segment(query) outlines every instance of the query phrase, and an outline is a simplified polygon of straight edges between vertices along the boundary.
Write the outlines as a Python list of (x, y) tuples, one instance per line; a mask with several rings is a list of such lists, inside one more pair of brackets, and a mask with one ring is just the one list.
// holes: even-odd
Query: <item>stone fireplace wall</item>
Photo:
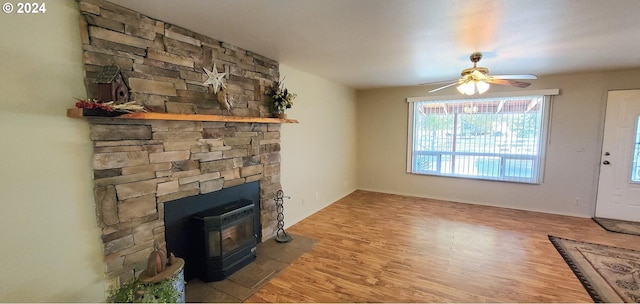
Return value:
[(274, 193), (281, 188), (279, 182), (280, 160), (279, 147), (280, 124), (206, 122), (99, 119), (91, 119), (91, 138), (94, 143), (94, 158), (93, 163), (96, 206), (98, 222), (102, 230), (107, 278), (119, 277), (121, 282), (139, 274), (146, 266), (146, 260), (151, 252), (154, 241), (165, 243), (163, 212), (163, 203), (185, 197), (207, 193), (249, 182), (260, 181), (262, 234), (266, 237), (273, 235), (276, 227)]
[[(97, 219), (103, 235), (106, 277), (123, 282), (137, 275), (144, 269), (155, 240), (164, 246), (163, 203), (180, 198), (202, 194), (253, 181), (260, 181), (262, 234), (265, 239), (275, 234), (276, 227), (274, 193), (280, 189), (280, 124), (256, 123), (150, 120), (107, 118), (90, 118), (91, 136), (94, 147), (93, 165)], [(116, 63), (120, 67), (130, 91), (130, 99), (146, 106), (155, 112), (221, 115), (222, 111), (211, 88), (202, 84), (207, 78), (203, 68), (212, 69), (214, 62), (220, 73), (226, 72), (225, 81), (228, 94), (235, 102), (230, 112), (232, 116), (254, 117), (269, 117), (269, 111), (264, 91), (279, 77), (277, 62), (234, 46), (146, 16), (102, 0), (79, 0), (79, 7), (82, 14), (81, 27), (86, 88), (89, 97), (95, 96), (94, 80), (104, 66)]]

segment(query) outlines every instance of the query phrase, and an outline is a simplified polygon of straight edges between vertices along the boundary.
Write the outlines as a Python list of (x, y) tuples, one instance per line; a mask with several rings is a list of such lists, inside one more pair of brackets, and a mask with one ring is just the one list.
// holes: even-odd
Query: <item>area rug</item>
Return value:
[(608, 231), (627, 234), (636, 235), (640, 235), (640, 223), (638, 222), (625, 221), (621, 220), (609, 219), (605, 218), (593, 217), (593, 220), (606, 230)]
[(570, 267), (595, 302), (613, 302), (640, 303), (640, 251), (566, 239), (549, 235), (549, 239)]

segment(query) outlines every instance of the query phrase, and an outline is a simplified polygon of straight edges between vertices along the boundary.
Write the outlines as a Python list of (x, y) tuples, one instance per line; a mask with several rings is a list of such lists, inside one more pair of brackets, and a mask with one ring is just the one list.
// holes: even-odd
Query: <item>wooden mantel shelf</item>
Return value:
[[(193, 114), (180, 114), (164, 113), (142, 112), (138, 112), (136, 113), (131, 113), (109, 118), (124, 119), (158, 120), (171, 120), (194, 121), (205, 121), (228, 122), (264, 123), (274, 123), (278, 124), (287, 123), (300, 123), (294, 119), (287, 119), (263, 117), (249, 117), (233, 116), (215, 115)], [(84, 116), (82, 109), (76, 108), (67, 109), (67, 116), (73, 118), (102, 118), (99, 116)]]

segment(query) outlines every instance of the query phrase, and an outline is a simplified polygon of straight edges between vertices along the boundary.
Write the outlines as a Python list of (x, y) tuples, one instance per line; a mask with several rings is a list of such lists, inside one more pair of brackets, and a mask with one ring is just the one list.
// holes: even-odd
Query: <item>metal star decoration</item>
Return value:
[(213, 69), (210, 71), (205, 68), (203, 68), (203, 69), (208, 76), (209, 78), (202, 84), (206, 86), (210, 84), (213, 85), (213, 90), (217, 95), (217, 93), (220, 88), (225, 89), (226, 87), (223, 81), (223, 77), (227, 74), (225, 73), (218, 73), (217, 70), (215, 63), (214, 62)]

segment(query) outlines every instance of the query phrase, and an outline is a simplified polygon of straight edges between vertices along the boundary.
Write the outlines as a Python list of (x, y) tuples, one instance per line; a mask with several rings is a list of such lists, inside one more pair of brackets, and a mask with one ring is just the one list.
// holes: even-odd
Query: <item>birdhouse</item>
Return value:
[(129, 90), (125, 82), (120, 69), (117, 65), (104, 66), (96, 81), (97, 86), (96, 97), (100, 102), (108, 102), (113, 101), (116, 103), (123, 103), (129, 101)]

